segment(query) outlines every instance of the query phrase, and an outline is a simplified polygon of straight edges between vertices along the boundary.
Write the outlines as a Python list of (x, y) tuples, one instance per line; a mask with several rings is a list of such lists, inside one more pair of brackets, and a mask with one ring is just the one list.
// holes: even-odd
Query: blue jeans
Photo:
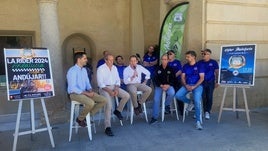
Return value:
[[(153, 108), (153, 118), (156, 119), (158, 118), (159, 114), (160, 103), (162, 98), (162, 94), (163, 92), (162, 88), (158, 87), (155, 87), (154, 99)], [(173, 100), (175, 93), (175, 91), (173, 87), (171, 86), (167, 89), (166, 93), (166, 97), (165, 106), (170, 105), (172, 100)]]
[(215, 84), (214, 80), (210, 81), (207, 81), (209, 82), (205, 81), (203, 83), (203, 94), (202, 96), (203, 100), (203, 104), (204, 112), (208, 112), (210, 113), (212, 107), (213, 99), (213, 94), (215, 86)]
[[(197, 87), (193, 90), (192, 90), (194, 101), (195, 107), (195, 111), (196, 121), (202, 122), (201, 121), (201, 105), (202, 97), (203, 87), (200, 85)], [(186, 96), (186, 94), (190, 92), (183, 86), (176, 92), (175, 97), (176, 99), (181, 101), (185, 103), (190, 103), (190, 98), (189, 100)]]

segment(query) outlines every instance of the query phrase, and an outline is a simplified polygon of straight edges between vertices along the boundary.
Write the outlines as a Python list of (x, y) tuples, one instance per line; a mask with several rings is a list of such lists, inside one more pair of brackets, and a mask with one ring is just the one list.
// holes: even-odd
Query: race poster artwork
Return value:
[(54, 89), (53, 80), (51, 72), (50, 59), (49, 54), (49, 50), (44, 48), (45, 49), (4, 49), (5, 63), (6, 76), (7, 82), (7, 92), (8, 100), (18, 100), (38, 98), (45, 98), (54, 96)]
[(255, 72), (256, 48), (256, 44), (249, 44), (245, 45), (234, 45), (222, 46), (221, 49), (221, 54), (219, 80), (219, 84), (224, 85), (239, 85), (239, 86), (243, 85), (250, 86), (254, 86)]

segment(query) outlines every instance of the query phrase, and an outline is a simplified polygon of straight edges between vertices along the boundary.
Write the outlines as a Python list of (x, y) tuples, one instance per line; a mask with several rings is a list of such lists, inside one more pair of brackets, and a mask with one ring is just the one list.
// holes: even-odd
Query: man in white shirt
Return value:
[(97, 80), (100, 94), (107, 98), (108, 100), (105, 110), (105, 132), (108, 136), (112, 136), (114, 135), (111, 129), (111, 114), (113, 97), (120, 97), (121, 99), (119, 104), (113, 113), (117, 116), (119, 120), (122, 120), (123, 118), (121, 114), (125, 105), (129, 99), (130, 97), (128, 93), (124, 90), (120, 88), (120, 79), (116, 66), (113, 65), (114, 58), (112, 54), (107, 54), (104, 58), (105, 62), (106, 63), (98, 67), (97, 72)]
[[(150, 79), (150, 73), (147, 69), (140, 65), (138, 65), (138, 60), (137, 56), (133, 55), (129, 57), (129, 66), (125, 68), (123, 74), (124, 82), (127, 86), (127, 89), (130, 94), (133, 106), (134, 106), (134, 111), (137, 116), (138, 114), (142, 112), (141, 105), (141, 104), (145, 102), (150, 95), (152, 91), (152, 89), (148, 86), (146, 84), (148, 79)], [(141, 91), (143, 92), (141, 96), (140, 100), (137, 100), (137, 91)], [(145, 81), (142, 83), (141, 84), (141, 79), (142, 73), (145, 74)]]

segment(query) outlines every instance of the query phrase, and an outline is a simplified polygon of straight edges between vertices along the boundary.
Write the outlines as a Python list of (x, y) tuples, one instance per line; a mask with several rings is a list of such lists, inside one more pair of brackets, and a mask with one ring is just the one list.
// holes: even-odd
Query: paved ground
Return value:
[[(114, 131), (115, 137), (109, 137), (104, 134), (103, 125), (97, 126), (97, 133), (93, 135), (93, 141), (88, 140), (87, 130), (84, 128), (79, 129), (78, 134), (73, 133), (72, 141), (68, 143), (68, 135), (69, 127), (68, 123), (53, 126), (52, 132), (55, 140), (56, 147), (52, 149), (47, 131), (29, 135), (18, 136), (17, 151), (27, 151), (31, 150), (36, 151), (46, 151), (50, 150), (55, 151), (114, 151), (181, 151), (262, 151), (268, 151), (268, 108), (250, 111), (252, 126), (248, 128), (246, 117), (244, 112), (239, 112), (239, 119), (236, 118), (236, 113), (228, 111), (223, 112), (221, 123), (217, 124), (217, 118), (218, 114), (214, 113), (211, 120), (205, 120), (203, 125), (204, 129), (201, 131), (194, 129), (194, 119), (189, 115), (183, 124), (182, 121), (176, 121), (174, 116), (166, 116), (166, 120), (150, 126), (145, 120), (139, 117), (135, 117), (133, 125), (129, 125), (129, 121), (124, 121), (124, 126), (120, 126), (118, 121), (113, 122), (112, 130)], [(0, 151), (7, 151), (12, 150), (13, 138), (14, 130), (0, 131)]]

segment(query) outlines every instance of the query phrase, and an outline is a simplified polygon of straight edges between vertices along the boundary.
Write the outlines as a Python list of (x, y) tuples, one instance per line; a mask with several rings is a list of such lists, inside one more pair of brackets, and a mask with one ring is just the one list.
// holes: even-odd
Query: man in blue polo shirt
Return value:
[(124, 65), (124, 60), (122, 56), (120, 55), (119, 55), (115, 57), (116, 65), (115, 65), (118, 71), (119, 77), (120, 77), (120, 81), (121, 85), (120, 86), (123, 90), (127, 90), (126, 87), (125, 83), (124, 85), (123, 77), (123, 73), (124, 69), (128, 66)]
[[(169, 61), (168, 64), (168, 66), (172, 67), (175, 72), (176, 78), (177, 80), (175, 85), (174, 86), (175, 91), (178, 91), (181, 87), (181, 80), (182, 66), (180, 60), (176, 59), (176, 55), (174, 50), (170, 50), (167, 52)], [(183, 102), (179, 101), (178, 102), (178, 109), (180, 114), (183, 115), (183, 109), (184, 105)]]
[[(154, 73), (156, 69), (158, 62), (158, 58), (155, 51), (154, 46), (152, 46), (152, 45), (148, 47), (148, 50), (143, 57), (143, 61), (142, 65), (149, 71), (151, 76), (150, 79), (148, 79), (146, 84), (149, 86), (151, 85), (151, 80), (155, 79), (154, 78), (153, 75), (154, 77)], [(144, 77), (143, 78), (144, 80)]]
[(203, 90), (202, 83), (204, 79), (204, 71), (202, 67), (196, 62), (196, 55), (195, 51), (187, 51), (185, 55), (186, 55), (186, 58), (187, 62), (183, 67), (181, 77), (181, 82), (182, 86), (175, 95), (176, 99), (180, 100), (185, 103), (190, 103), (190, 99), (189, 99), (186, 97), (187, 93), (192, 92), (193, 94), (194, 101), (195, 107), (196, 125), (196, 129), (200, 130), (204, 129), (203, 128), (201, 124), (201, 110), (202, 92)]
[(203, 96), (202, 94), (203, 102), (203, 106), (205, 114), (205, 119), (210, 119), (210, 114), (212, 106), (213, 100), (213, 96), (214, 88), (218, 86), (217, 81), (218, 76), (219, 68), (218, 64), (216, 60), (211, 59), (211, 53), (212, 53), (210, 49), (206, 49), (202, 51), (202, 53), (203, 59), (198, 62), (204, 69), (205, 75), (203, 83)]

